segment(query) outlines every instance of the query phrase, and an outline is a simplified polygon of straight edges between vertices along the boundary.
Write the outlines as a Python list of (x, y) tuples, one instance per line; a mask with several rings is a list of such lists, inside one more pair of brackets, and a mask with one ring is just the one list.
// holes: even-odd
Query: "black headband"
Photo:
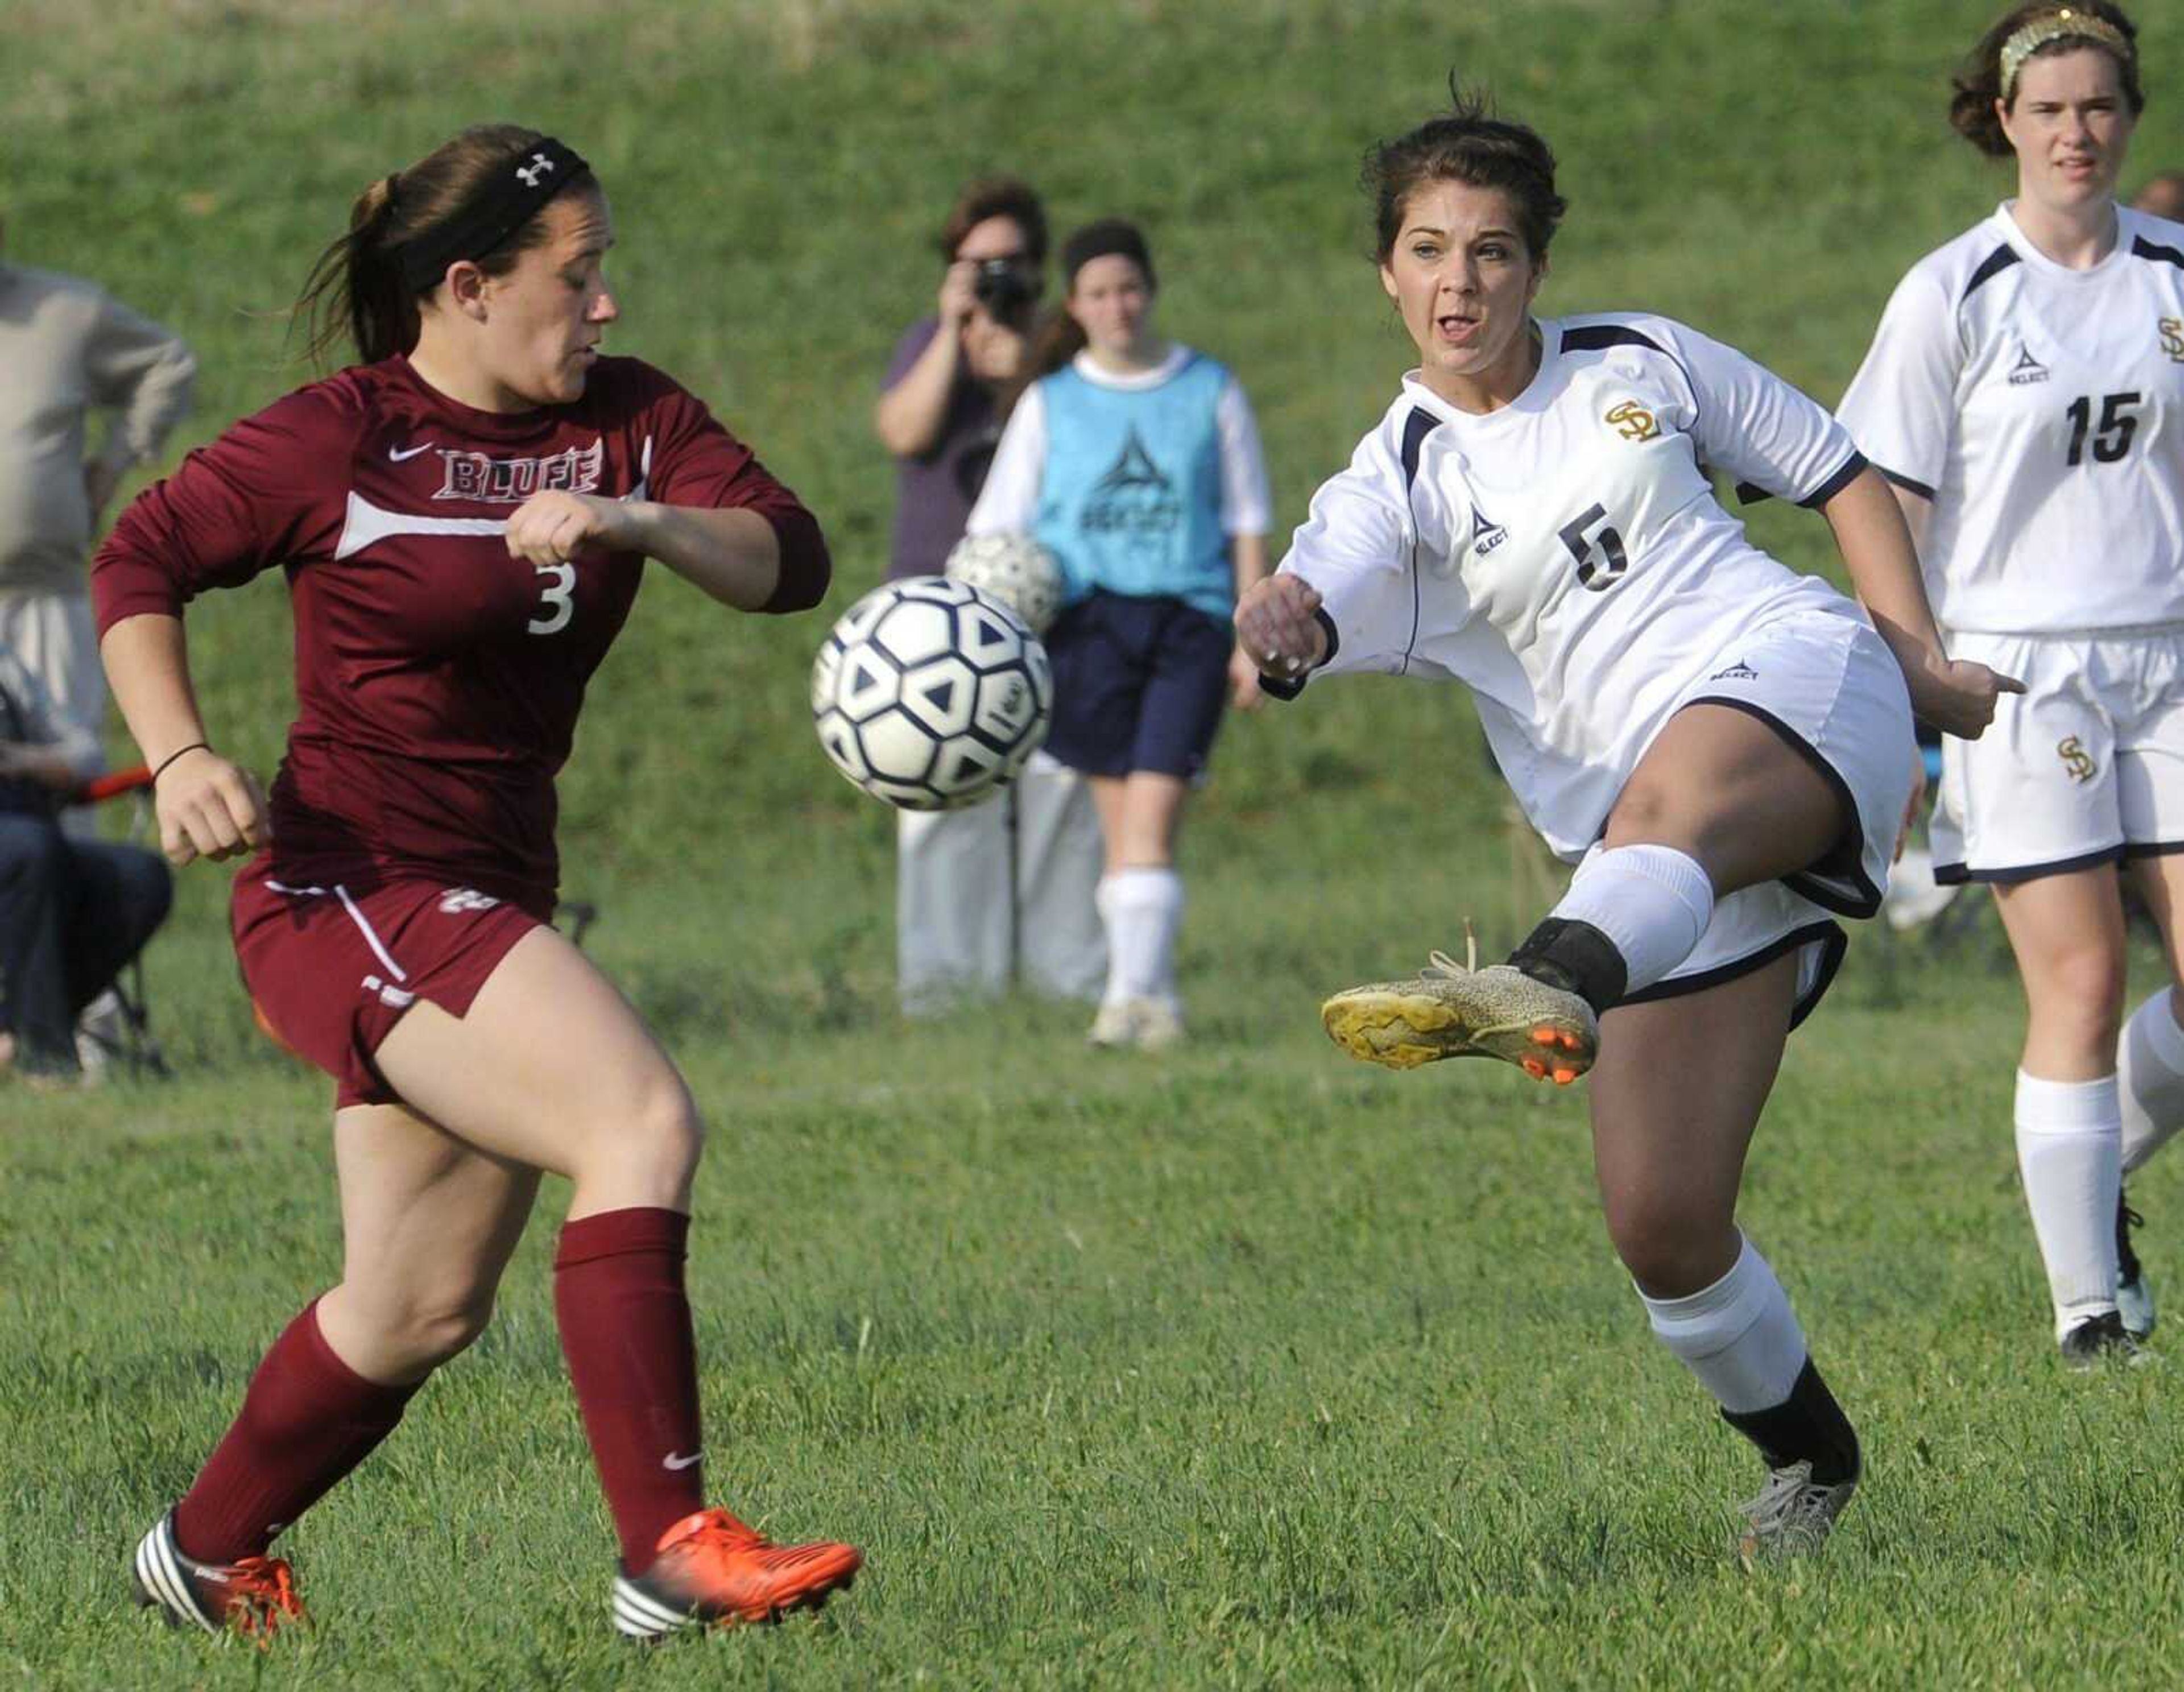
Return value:
[(482, 259), (500, 247), (560, 192), (588, 173), (588, 162), (557, 139), (545, 137), (490, 172), (469, 200), (448, 220), (402, 244), (398, 250), (404, 286), (412, 293), (424, 293), (439, 283), (451, 263)]

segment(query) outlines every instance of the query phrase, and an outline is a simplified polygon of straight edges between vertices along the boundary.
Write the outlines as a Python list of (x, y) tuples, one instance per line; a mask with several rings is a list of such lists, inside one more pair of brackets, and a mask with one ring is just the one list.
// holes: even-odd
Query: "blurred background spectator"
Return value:
[(2184, 171), (2167, 171), (2156, 175), (2142, 185), (2131, 203), (2133, 209), (2170, 220), (2184, 221)]
[[(196, 366), (191, 353), (173, 332), (120, 305), (90, 281), (8, 263), (0, 227), (0, 640), (41, 682), (64, 721), (89, 732), (96, 747), (103, 735), (105, 689), (89, 607), (86, 568), (91, 543), (111, 497), (131, 467), (156, 453), (168, 431), (187, 409)], [(112, 414), (98, 452), (89, 452), (87, 419), (94, 409)], [(70, 818), (72, 831), (88, 832), (86, 815)]]
[[(999, 798), (961, 811), (900, 815), (897, 919), (899, 989), (906, 1012), (937, 1012), (962, 997), (992, 995), (1018, 982), (1050, 996), (1097, 998), (1106, 974), (1106, 941), (1093, 904), (1102, 854), (1098, 819), (1081, 776), (1041, 753)], [(874, 430), (899, 466), (889, 577), (941, 574), (985, 481), (1010, 404), (1029, 376), (1031, 326), (1044, 287), (1049, 231), (1039, 195), (1020, 179), (996, 175), (967, 183), (947, 216), (936, 244), (944, 266), (934, 314), (912, 326), (896, 345), (874, 413)]]
[(0, 1072), (10, 1069), (36, 1087), (66, 1087), (81, 1077), (75, 1033), (77, 1016), (142, 947), (166, 916), (172, 891), (168, 867), (158, 855), (142, 848), (66, 835), (57, 821), (64, 799), (96, 773), (101, 763), (98, 737), (62, 715), (42, 682), (0, 641)]
[[(0, 222), (0, 642), (41, 683), (61, 720), (89, 737), (94, 774), (101, 765), (106, 692), (89, 602), (86, 570), (91, 543), (116, 488), (133, 465), (155, 455), (167, 432), (187, 410), (196, 367), (192, 353), (175, 333), (120, 305), (91, 281), (8, 263)], [(86, 1010), (82, 1050), (88, 1061), (114, 1047), (119, 1031), (119, 1006), (110, 995), (100, 994)], [(96, 832), (92, 812), (81, 807), (64, 810), (60, 824), (73, 836), (88, 839)], [(99, 449), (89, 451), (89, 413), (109, 413)]]

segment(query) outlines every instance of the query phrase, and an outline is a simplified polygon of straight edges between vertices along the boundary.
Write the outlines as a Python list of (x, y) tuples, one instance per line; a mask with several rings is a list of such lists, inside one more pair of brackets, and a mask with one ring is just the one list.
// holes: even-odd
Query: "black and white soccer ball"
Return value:
[(899, 808), (922, 811), (949, 810), (976, 803), (1015, 776), (1046, 736), (1051, 712), (1052, 682), (1047, 654), (1036, 636), (1009, 607), (970, 584), (930, 576), (888, 582), (861, 598), (839, 618), (813, 661), (811, 700), (820, 743), (839, 771), (855, 785)]
[(1010, 605), (1036, 635), (1043, 636), (1061, 609), (1064, 590), (1063, 574), (1053, 554), (1031, 535), (1019, 532), (965, 537), (954, 546), (944, 564), (946, 577), (968, 583)]

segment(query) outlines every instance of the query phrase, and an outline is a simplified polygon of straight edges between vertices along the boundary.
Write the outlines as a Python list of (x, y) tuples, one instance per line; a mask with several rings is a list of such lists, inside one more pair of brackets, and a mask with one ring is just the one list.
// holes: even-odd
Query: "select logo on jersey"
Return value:
[(1603, 420), (1614, 426), (1623, 439), (1641, 442), (1652, 439), (1658, 435), (1659, 430), (1654, 415), (1633, 400), (1624, 400), (1605, 413)]
[(2096, 760), (2085, 750), (2079, 737), (2072, 735), (2059, 741), (2056, 750), (2073, 782), (2082, 784), (2093, 779), (2098, 769)]
[(1089, 493), (1079, 518), (1082, 529), (1088, 536), (1110, 537), (1128, 553), (1142, 548), (1158, 550), (1184, 520), (1184, 509), (1173, 485), (1151, 458), (1135, 429), (1132, 428), (1115, 463)]
[(1506, 527), (1494, 522), (1483, 513), (1474, 502), (1473, 510), (1473, 550), (1477, 556), (1484, 558), (1502, 546), (1508, 537)]
[(2163, 351), (2171, 361), (2184, 364), (2184, 319), (2163, 318), (2158, 320), (2158, 328)]
[(2009, 372), (2007, 380), (2012, 386), (2025, 386), (2046, 382), (2050, 380), (2050, 371), (2032, 356), (2028, 348), (2020, 343), (2020, 356)]
[(438, 902), (438, 910), (442, 914), (453, 915), (484, 912), (494, 908), (501, 902), (498, 898), (486, 895), (470, 888), (447, 889)]
[(573, 448), (544, 457), (497, 459), (471, 452), (443, 448), (439, 454), (444, 465), (443, 483), (432, 497), (437, 500), (461, 500), (486, 503), (521, 504), (539, 492), (558, 490), (582, 494), (597, 491), (602, 481), (604, 442), (599, 440), (589, 449)]
[(1758, 679), (1758, 672), (1743, 661), (1740, 660), (1710, 676), (1709, 681), (1754, 681)]

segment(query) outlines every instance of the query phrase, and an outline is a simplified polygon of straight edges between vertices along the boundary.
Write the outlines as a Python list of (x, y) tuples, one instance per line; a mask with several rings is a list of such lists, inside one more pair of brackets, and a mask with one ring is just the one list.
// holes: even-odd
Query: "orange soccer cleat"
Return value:
[(186, 1555), (176, 1541), (171, 1510), (143, 1537), (134, 1555), (133, 1569), (137, 1603), (157, 1610), (170, 1626), (192, 1624), (215, 1635), (231, 1629), (265, 1648), (278, 1626), (306, 1619), (287, 1562), (280, 1559), (251, 1556), (232, 1564), (204, 1563)]
[(722, 1508), (695, 1512), (674, 1524), (660, 1537), (655, 1562), (638, 1577), (618, 1572), (613, 1585), (613, 1610), (616, 1630), (633, 1640), (652, 1640), (686, 1626), (769, 1622), (792, 1610), (821, 1607), (833, 1593), (852, 1584), (863, 1560), (859, 1549), (844, 1544), (822, 1542), (779, 1547)]

